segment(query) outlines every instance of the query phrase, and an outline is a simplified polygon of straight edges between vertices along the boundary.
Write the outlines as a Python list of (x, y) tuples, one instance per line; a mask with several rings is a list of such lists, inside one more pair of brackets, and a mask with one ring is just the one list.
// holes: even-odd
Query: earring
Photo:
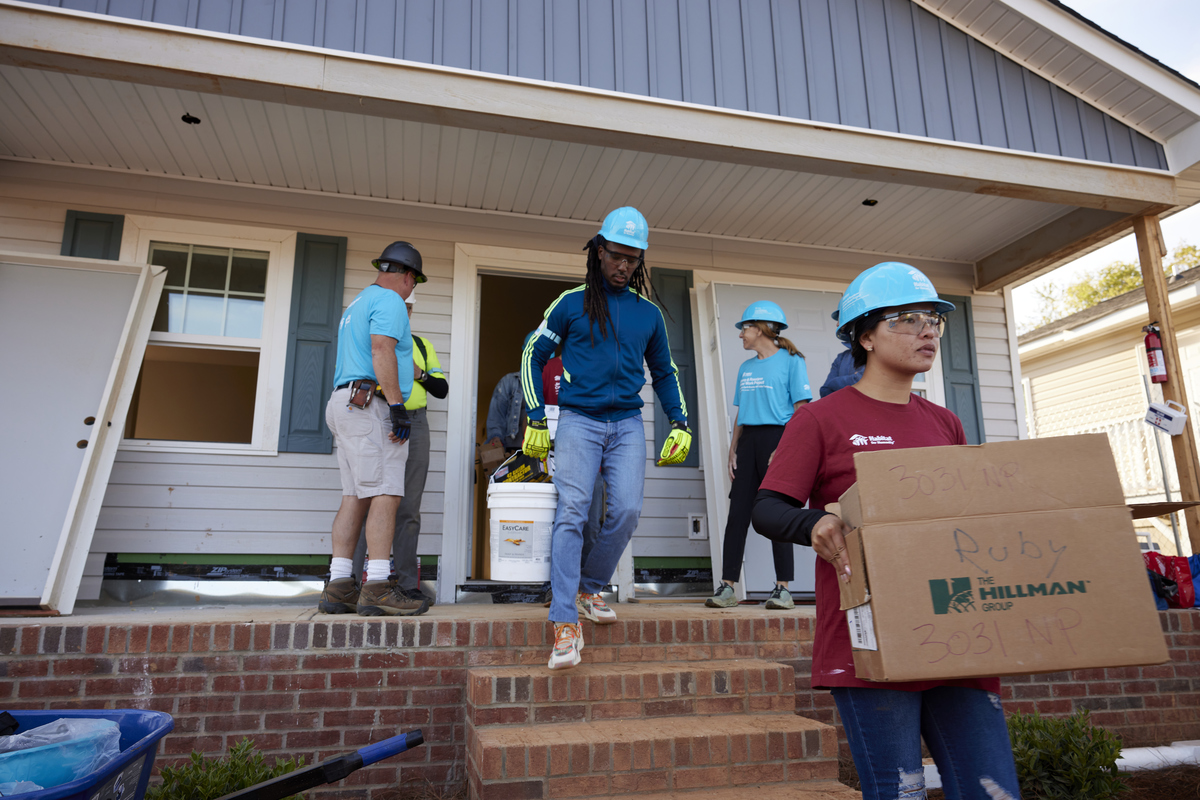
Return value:
[(867, 347), (869, 348), (865, 348), (867, 352), (873, 352), (873, 348)]

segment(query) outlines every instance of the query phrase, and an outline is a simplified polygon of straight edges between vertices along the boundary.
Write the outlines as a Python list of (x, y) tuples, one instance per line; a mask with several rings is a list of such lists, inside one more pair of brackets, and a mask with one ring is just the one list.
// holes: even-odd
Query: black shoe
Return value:
[(411, 589), (396, 589), (406, 597), (416, 600), (424, 600), (431, 606), (436, 604), (435, 598), (431, 597), (418, 588)]

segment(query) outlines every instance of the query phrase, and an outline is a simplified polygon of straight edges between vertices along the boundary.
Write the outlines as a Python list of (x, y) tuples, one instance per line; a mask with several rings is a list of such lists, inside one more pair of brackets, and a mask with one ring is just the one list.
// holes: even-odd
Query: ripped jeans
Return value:
[(980, 689), (944, 686), (922, 691), (902, 691), (880, 688), (837, 687), (832, 690), (861, 782), (863, 800), (923, 800), (926, 796), (921, 754), (922, 736), (937, 765), (946, 800), (1017, 800), (1020, 796), (1008, 731), (998, 696)]

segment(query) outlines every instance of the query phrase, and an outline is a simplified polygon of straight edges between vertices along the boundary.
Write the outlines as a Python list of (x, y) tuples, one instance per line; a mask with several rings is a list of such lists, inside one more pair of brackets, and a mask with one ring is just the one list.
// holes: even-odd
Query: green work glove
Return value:
[(529, 419), (526, 426), (522, 448), (524, 454), (540, 460), (546, 458), (550, 450), (551, 440), (546, 420), (535, 420)]
[(657, 462), (658, 466), (681, 464), (687, 457), (692, 441), (692, 435), (685, 422), (674, 421), (672, 425), (672, 429), (665, 442)]

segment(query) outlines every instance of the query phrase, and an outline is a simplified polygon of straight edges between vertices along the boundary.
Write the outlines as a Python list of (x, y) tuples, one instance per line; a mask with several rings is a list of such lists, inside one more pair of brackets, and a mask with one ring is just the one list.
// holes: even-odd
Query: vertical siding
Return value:
[(1166, 169), (1164, 147), (1049, 82), (907, 0), (408, 0), (33, 0), (40, 3), (226, 33), (736, 109), (1103, 162)]

